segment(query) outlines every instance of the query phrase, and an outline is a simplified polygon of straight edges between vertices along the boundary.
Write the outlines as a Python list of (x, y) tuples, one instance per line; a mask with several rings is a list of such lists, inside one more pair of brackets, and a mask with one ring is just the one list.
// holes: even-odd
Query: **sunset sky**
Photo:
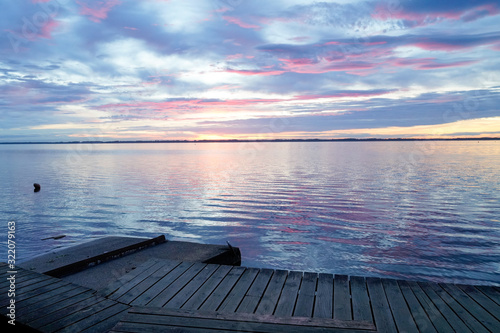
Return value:
[(3, 2), (0, 17), (0, 142), (37, 141), (232, 139), (306, 138), (425, 137), (500, 136), (500, 1), (468, 0), (307, 1), (303, 0), (134, 0), (21, 0)]

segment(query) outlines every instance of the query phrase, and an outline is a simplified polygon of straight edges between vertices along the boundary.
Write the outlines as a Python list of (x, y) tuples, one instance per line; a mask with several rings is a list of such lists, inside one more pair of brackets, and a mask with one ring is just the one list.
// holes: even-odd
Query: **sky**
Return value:
[(500, 0), (380, 0), (373, 1), (235, 0), (21, 0), (3, 2), (0, 17), (0, 142), (42, 141), (260, 139), (410, 138), (500, 137)]

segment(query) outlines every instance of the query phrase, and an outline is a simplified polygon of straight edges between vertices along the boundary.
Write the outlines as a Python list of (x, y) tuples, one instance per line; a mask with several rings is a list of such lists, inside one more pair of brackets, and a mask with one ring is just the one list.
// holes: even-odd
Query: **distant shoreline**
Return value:
[(234, 143), (257, 142), (380, 142), (403, 141), (485, 141), (500, 140), (500, 138), (492, 137), (484, 137), (482, 138), (355, 138), (333, 139), (252, 139), (245, 140), (247, 139), (209, 140), (125, 140), (103, 141), (70, 141), (48, 142), (0, 142), (0, 145), (17, 144), (106, 144), (129, 143)]

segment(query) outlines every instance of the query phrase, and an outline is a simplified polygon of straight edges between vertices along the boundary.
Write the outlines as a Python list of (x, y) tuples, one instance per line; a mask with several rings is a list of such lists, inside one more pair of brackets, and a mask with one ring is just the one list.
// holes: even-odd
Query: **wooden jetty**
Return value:
[[(250, 268), (206, 263), (159, 259), (151, 259), (107, 286), (98, 290), (80, 286), (51, 276), (18, 268), (16, 275), (16, 323), (44, 332), (152, 332), (163, 331), (186, 332), (431, 332), (500, 332), (500, 291), (499, 287), (446, 284), (292, 271)], [(4, 317), (10, 300), (7, 295), (9, 270), (7, 264), (0, 264), (0, 271), (2, 292), (0, 296), (0, 312)]]

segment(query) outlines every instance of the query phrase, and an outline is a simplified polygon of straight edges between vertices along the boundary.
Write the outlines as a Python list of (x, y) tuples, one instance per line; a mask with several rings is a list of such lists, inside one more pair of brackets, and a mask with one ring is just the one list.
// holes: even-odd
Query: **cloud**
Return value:
[(420, 1), (409, 1), (393, 2), (389, 1), (383, 2), (377, 5), (372, 17), (381, 20), (404, 20), (407, 27), (423, 26), (438, 23), (443, 20), (448, 20), (468, 22), (474, 21), (484, 17), (496, 15), (500, 13), (500, 7), (498, 2), (490, 0), (469, 1), (465, 0), (451, 1), (435, 1), (424, 0)]
[(223, 70), (223, 72), (230, 73), (239, 74), (249, 76), (257, 75), (261, 76), (280, 75), (284, 73), (286, 71), (280, 70), (242, 70), (232, 69), (228, 68), (228, 69)]
[[(261, 126), (286, 118), (290, 127), (266, 134), (277, 137), (341, 135), (330, 131), (354, 130), (352, 135), (368, 135), (357, 131), (365, 129), (406, 128), (443, 125), (452, 122), (498, 116), (498, 79), (500, 34), (496, 22), (500, 15), (497, 1), (359, 1), (313, 2), (297, 0), (289, 1), (181, 1), (54, 1), (8, 1), (0, 14), (0, 31), (5, 35), (0, 40), (0, 121), (4, 137), (38, 139), (40, 134), (58, 138), (94, 135), (90, 128), (64, 128), (64, 124), (110, 124), (113, 129), (100, 135), (123, 138), (157, 136), (163, 131), (179, 137), (195, 138), (199, 135), (229, 135), (240, 138), (257, 133)], [(473, 98), (466, 97), (472, 92), (485, 92)], [(47, 127), (30, 129), (37, 125)]]
[(80, 14), (87, 16), (90, 20), (98, 23), (107, 18), (110, 11), (114, 6), (121, 4), (121, 0), (103, 0), (96, 3), (92, 3), (87, 1), (81, 0), (82, 1), (77, 0), (76, 2), (80, 7)]
[(261, 28), (260, 26), (243, 22), (240, 18), (228, 16), (223, 16), (222, 18), (228, 22), (239, 26), (242, 28), (249, 29), (260, 30)]

